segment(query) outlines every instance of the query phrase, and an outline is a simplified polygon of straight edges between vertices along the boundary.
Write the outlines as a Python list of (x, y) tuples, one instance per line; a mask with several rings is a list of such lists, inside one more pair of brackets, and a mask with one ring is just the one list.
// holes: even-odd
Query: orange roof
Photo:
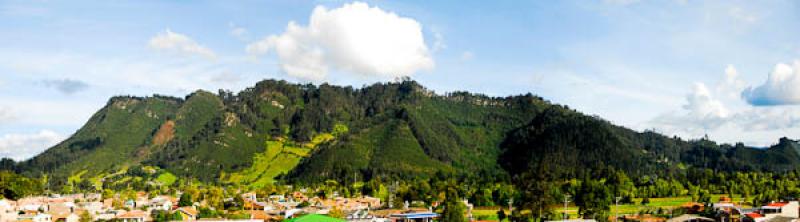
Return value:
[(130, 211), (117, 216), (117, 218), (144, 218), (148, 216), (146, 212), (138, 210), (133, 210), (135, 211)]
[(687, 202), (685, 203), (681, 206), (686, 207), (702, 206), (703, 206), (703, 204), (695, 202)]
[(782, 207), (788, 204), (789, 203), (781, 202), (777, 202), (775, 203), (771, 203), (766, 206), (775, 207)]
[(749, 213), (745, 214), (745, 215), (751, 218), (755, 218), (753, 219), (758, 218), (763, 217), (763, 216), (757, 213)]
[(271, 219), (271, 216), (267, 215), (265, 211), (257, 210), (254, 210), (250, 211), (252, 218), (255, 219), (267, 220)]
[(179, 208), (179, 210), (185, 213), (193, 216), (197, 216), (198, 214), (197, 210), (196, 210), (192, 207), (190, 207), (186, 206), (188, 207), (183, 207)]

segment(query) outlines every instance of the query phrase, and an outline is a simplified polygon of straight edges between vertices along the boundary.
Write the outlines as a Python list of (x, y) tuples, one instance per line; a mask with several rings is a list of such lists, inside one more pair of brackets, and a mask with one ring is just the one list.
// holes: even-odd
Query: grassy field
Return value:
[(266, 141), (266, 147), (264, 152), (255, 154), (252, 166), (242, 171), (232, 173), (227, 180), (232, 182), (236, 182), (248, 185), (252, 187), (261, 187), (274, 182), (274, 178), (279, 175), (287, 172), (292, 169), (318, 145), (322, 143), (335, 139), (330, 133), (323, 133), (315, 136), (310, 143), (298, 144), (290, 142), (285, 142), (284, 140), (270, 141)]
[(156, 181), (160, 182), (162, 185), (169, 186), (173, 184), (177, 181), (178, 178), (174, 175), (172, 173), (166, 172), (162, 172), (164, 173), (159, 174), (157, 178), (156, 177)]
[[(621, 204), (617, 207), (612, 204), (610, 213), (613, 214), (618, 213), (619, 215), (634, 214), (644, 211), (654, 211), (661, 207), (664, 210), (670, 210), (681, 206), (691, 201), (691, 197), (688, 196), (684, 197), (654, 198), (650, 198), (650, 203), (645, 205), (638, 204), (643, 200), (639, 198), (634, 199), (635, 204)], [(497, 220), (497, 212), (500, 207), (480, 207), (482, 208), (477, 208), (472, 211), (474, 217), (479, 220)], [(578, 208), (572, 203), (570, 203), (567, 208), (566, 212), (570, 215), (570, 218), (577, 218)], [(564, 212), (563, 204), (554, 206), (554, 212), (559, 214)], [(711, 202), (717, 202), (722, 195), (712, 195)], [(734, 196), (734, 201), (739, 202), (742, 197)], [(507, 211), (507, 207), (502, 208)]]

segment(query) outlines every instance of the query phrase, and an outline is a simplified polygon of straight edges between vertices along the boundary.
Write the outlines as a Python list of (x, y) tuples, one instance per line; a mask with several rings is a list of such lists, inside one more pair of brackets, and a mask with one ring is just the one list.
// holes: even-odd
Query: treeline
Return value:
[(23, 197), (40, 194), (43, 192), (43, 187), (41, 181), (34, 179), (22, 176), (12, 172), (8, 171), (0, 171), (0, 193), (4, 199), (5, 198), (15, 200)]

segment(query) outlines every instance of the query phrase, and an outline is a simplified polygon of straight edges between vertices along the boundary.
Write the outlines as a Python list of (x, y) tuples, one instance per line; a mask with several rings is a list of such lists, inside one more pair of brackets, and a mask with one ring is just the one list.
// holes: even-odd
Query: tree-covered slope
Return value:
[(110, 169), (136, 163), (145, 157), (142, 151), (146, 150), (154, 131), (175, 112), (181, 101), (173, 98), (156, 96), (147, 98), (125, 97), (114, 97), (100, 111), (93, 115), (87, 123), (73, 135), (66, 140), (27, 161), (19, 165), (26, 172), (52, 174), (58, 178), (63, 178), (77, 172), (86, 170), (93, 174), (98, 174)]
[(476, 174), (509, 177), (540, 168), (552, 169), (557, 176), (572, 177), (599, 168), (615, 168), (634, 175), (662, 175), (692, 168), (704, 168), (728, 171), (740, 170), (783, 171), (800, 166), (797, 142), (786, 139), (772, 148), (764, 149), (716, 144), (707, 140), (687, 141), (650, 132), (637, 132), (547, 101), (531, 94), (505, 97), (492, 97), (464, 92), (436, 94), (411, 80), (365, 86), (359, 89), (327, 85), (294, 84), (283, 81), (266, 80), (237, 93), (220, 90), (217, 94), (199, 90), (183, 98), (162, 97), (115, 97), (70, 138), (29, 160), (16, 164), (4, 162), (2, 166), (30, 175), (47, 175), (60, 182), (109, 177), (133, 167), (155, 168), (159, 175), (212, 182), (260, 186), (280, 180), (314, 183), (330, 179), (345, 181), (366, 180), (377, 177), (424, 178), (439, 172), (459, 175)]

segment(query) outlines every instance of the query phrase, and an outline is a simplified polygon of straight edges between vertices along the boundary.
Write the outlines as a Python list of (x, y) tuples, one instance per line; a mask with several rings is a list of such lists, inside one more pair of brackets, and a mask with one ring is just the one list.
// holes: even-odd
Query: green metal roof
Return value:
[(324, 215), (316, 214), (309, 214), (307, 215), (306, 215), (295, 218), (289, 220), (285, 220), (285, 222), (346, 222), (346, 220), (330, 217)]

